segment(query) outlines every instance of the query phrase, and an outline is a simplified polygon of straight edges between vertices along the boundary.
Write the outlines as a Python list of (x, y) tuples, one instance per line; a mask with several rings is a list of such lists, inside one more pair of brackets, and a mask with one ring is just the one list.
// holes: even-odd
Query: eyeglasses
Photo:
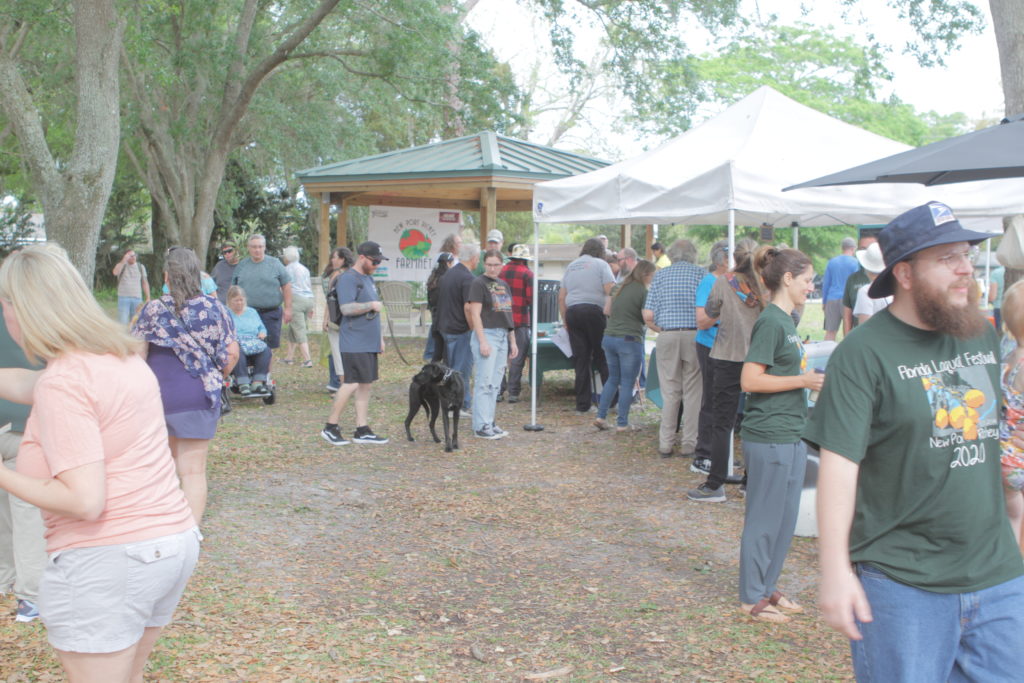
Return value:
[(972, 247), (966, 250), (945, 255), (934, 261), (944, 266), (951, 272), (955, 272), (960, 268), (961, 264), (966, 264), (969, 268), (973, 268), (973, 263), (979, 252), (976, 247)]
[(225, 255), (229, 254), (234, 253), (235, 249), (233, 248), (226, 248), (221, 250), (221, 253)]

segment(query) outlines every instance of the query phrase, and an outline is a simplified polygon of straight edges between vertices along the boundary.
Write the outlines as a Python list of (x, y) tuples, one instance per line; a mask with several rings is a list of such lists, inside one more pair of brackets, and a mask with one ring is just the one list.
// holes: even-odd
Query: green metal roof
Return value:
[(342, 182), (426, 178), (451, 178), (493, 175), (544, 180), (560, 178), (591, 171), (608, 165), (608, 162), (500, 135), (489, 130), (477, 134), (397, 151), (354, 159), (300, 171), (296, 175), (303, 182)]

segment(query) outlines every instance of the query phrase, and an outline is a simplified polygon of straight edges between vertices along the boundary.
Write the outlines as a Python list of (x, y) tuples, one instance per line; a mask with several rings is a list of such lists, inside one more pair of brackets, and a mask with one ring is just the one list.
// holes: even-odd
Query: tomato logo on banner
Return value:
[(426, 257), (429, 253), (432, 243), (429, 237), (420, 230), (413, 228), (409, 228), (404, 231), (399, 240), (399, 250), (406, 259), (418, 259)]

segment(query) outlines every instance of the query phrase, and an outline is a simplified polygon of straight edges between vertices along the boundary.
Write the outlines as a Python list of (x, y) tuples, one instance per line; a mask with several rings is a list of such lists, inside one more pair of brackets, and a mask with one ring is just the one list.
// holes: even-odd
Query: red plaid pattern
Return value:
[(513, 259), (504, 265), (500, 273), (499, 278), (505, 281), (509, 286), (512, 298), (513, 317), (514, 327), (527, 327), (531, 325), (531, 308), (533, 296), (533, 273), (523, 261)]

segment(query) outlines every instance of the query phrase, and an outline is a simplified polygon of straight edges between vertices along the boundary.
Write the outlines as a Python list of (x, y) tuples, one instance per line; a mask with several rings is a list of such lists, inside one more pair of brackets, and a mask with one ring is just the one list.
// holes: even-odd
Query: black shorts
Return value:
[(341, 355), (344, 372), (343, 384), (367, 384), (378, 380), (378, 352), (346, 352), (342, 351)]
[(277, 349), (280, 345), (280, 338), (282, 325), (283, 309), (279, 307), (270, 309), (256, 309), (263, 323), (267, 330), (267, 336), (265, 341), (270, 349)]

